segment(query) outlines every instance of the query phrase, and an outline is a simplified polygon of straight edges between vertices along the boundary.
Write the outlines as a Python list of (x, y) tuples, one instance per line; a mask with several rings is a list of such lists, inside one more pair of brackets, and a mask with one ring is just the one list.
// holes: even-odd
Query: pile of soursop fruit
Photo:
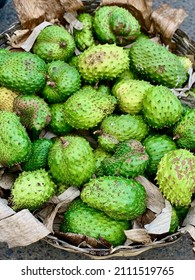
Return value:
[[(61, 223), (60, 231), (86, 235), (97, 239), (101, 237), (113, 246), (124, 244), (126, 237), (124, 231), (132, 228), (132, 221), (146, 212), (146, 191), (143, 185), (135, 179), (140, 174), (157, 185), (164, 196), (172, 205), (172, 213), (169, 233), (174, 233), (180, 227), (194, 197), (195, 189), (195, 109), (183, 105), (170, 89), (183, 87), (187, 82), (192, 64), (189, 58), (176, 56), (164, 46), (152, 40), (147, 35), (142, 33), (140, 24), (127, 9), (116, 6), (104, 6), (95, 11), (94, 15), (84, 12), (79, 14), (77, 18), (84, 27), (71, 34), (61, 25), (51, 25), (44, 28), (38, 36), (30, 52), (14, 52), (7, 49), (0, 49), (0, 165), (4, 172), (15, 172), (17, 175), (10, 192), (6, 193), (10, 205), (16, 212), (26, 208), (34, 213), (42, 208), (55, 195), (59, 195), (71, 186), (79, 188), (81, 195), (70, 203)], [(53, 137), (45, 138), (43, 131), (52, 133)], [(75, 55), (75, 49), (79, 50), (79, 55)]]

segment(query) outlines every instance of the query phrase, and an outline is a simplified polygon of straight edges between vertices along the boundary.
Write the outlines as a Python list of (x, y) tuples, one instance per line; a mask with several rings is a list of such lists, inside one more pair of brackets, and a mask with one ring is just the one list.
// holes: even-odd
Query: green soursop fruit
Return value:
[(126, 80), (132, 79), (136, 79), (136, 75), (129, 69), (126, 70), (119, 76), (118, 77), (116, 80), (116, 84), (117, 84), (123, 80), (123, 81)]
[(172, 151), (177, 149), (177, 145), (176, 144), (172, 139), (172, 138), (166, 135), (151, 135), (153, 136), (148, 136), (143, 142), (143, 144), (147, 153), (149, 156), (149, 163), (147, 169), (148, 173), (151, 174), (156, 174), (157, 170), (157, 167), (161, 159), (167, 152)]
[(30, 155), (28, 159), (22, 165), (22, 170), (27, 171), (32, 171), (43, 168), (43, 169), (47, 169), (48, 165), (47, 164), (47, 160), (49, 151), (53, 144), (53, 141), (49, 139), (42, 138), (32, 142), (32, 150)]
[(110, 44), (101, 45), (93, 46), (84, 51), (78, 58), (78, 68), (81, 75), (84, 80), (89, 83), (93, 83), (97, 82), (101, 80), (112, 80), (118, 76), (127, 69), (129, 68), (129, 59), (128, 55), (124, 50), (124, 49), (113, 44), (109, 45)]
[(3, 63), (0, 63), (0, 85), (22, 94), (33, 94), (37, 92), (42, 89), (45, 83), (46, 71), (47, 68), (45, 62), (41, 58), (34, 54), (26, 52), (10, 52), (10, 54), (5, 56)]
[(95, 41), (93, 35), (93, 16), (88, 13), (81, 13), (77, 18), (83, 25), (82, 29), (80, 30), (74, 29), (74, 39), (77, 47), (80, 51), (84, 51), (85, 50), (91, 46), (95, 45)]
[(161, 160), (158, 166), (156, 179), (159, 186), (160, 191), (162, 192), (166, 199), (170, 201), (172, 205), (179, 206), (189, 206), (191, 202), (192, 195), (195, 191), (195, 156), (190, 152), (184, 149), (177, 149), (177, 150), (166, 153)]
[(86, 183), (81, 191), (81, 197), (82, 201), (89, 205), (89, 206), (104, 212), (109, 216), (114, 219), (123, 220), (132, 220), (138, 217), (144, 213), (146, 209), (146, 192), (144, 188), (140, 183), (133, 179), (127, 179), (122, 177), (112, 176), (105, 176), (94, 179), (90, 179), (90, 181)]
[(64, 214), (64, 220), (61, 226), (61, 231), (67, 233), (65, 232), (69, 232), (78, 234), (82, 234), (98, 239), (103, 238), (114, 246), (121, 245), (125, 242), (126, 238), (124, 231), (130, 229), (131, 226), (129, 221), (117, 221), (111, 218), (101, 211), (93, 208), (84, 203), (81, 199), (77, 199), (70, 203), (68, 208)]
[(97, 90), (90, 86), (85, 86), (77, 92), (72, 95), (68, 99), (64, 104), (64, 111), (66, 120), (69, 125), (77, 129), (87, 129), (92, 128), (99, 124), (106, 116), (111, 114), (114, 110), (116, 105), (116, 100), (114, 96), (105, 93), (100, 90)]
[(0, 165), (4, 167), (10, 167), (14, 165), (19, 164), (24, 161), (27, 160), (30, 155), (31, 151), (31, 147), (32, 145), (29, 137), (26, 130), (22, 125), (19, 118), (16, 114), (12, 112), (0, 111), (0, 132), (1, 130), (0, 139)]
[(104, 173), (101, 167), (101, 165), (104, 159), (107, 158), (111, 157), (111, 154), (100, 147), (98, 147), (93, 151), (95, 159), (96, 167), (95, 175), (98, 176), (104, 175)]
[(176, 125), (174, 129), (174, 141), (175, 139), (178, 146), (178, 147), (183, 148), (189, 149), (191, 150), (195, 150), (195, 109), (194, 109), (186, 112), (186, 113)]
[(153, 83), (158, 85), (162, 85), (166, 86), (170, 88), (182, 87), (182, 86), (187, 80), (188, 76), (184, 67), (177, 56), (169, 51), (163, 46), (147, 38), (141, 36), (139, 39), (137, 39), (130, 50), (130, 58), (131, 64), (130, 62), (131, 67), (142, 79), (147, 80)]
[(78, 71), (75, 67), (71, 66), (66, 63), (62, 61), (54, 61), (48, 64), (46, 83), (43, 89), (40, 94), (44, 98), (46, 102), (50, 103), (54, 103), (63, 102), (72, 94), (80, 89), (81, 83), (80, 75)]
[(12, 208), (16, 211), (23, 209), (28, 209), (32, 211), (36, 210), (43, 206), (43, 204), (49, 200), (55, 193), (56, 189), (56, 187), (54, 183), (51, 179), (48, 173), (48, 172), (43, 169), (38, 169), (40, 170), (32, 171), (23, 171), (15, 181), (13, 186), (11, 190), (11, 200)]
[(101, 126), (100, 135), (98, 138), (98, 142), (100, 146), (104, 149), (108, 151), (114, 151), (115, 148), (118, 143), (129, 139), (135, 139), (139, 141), (143, 140), (147, 135), (148, 133), (148, 128), (147, 124), (143, 120), (142, 116), (138, 115), (134, 116), (129, 114), (123, 115), (117, 115), (113, 114), (113, 115), (108, 116), (102, 121)]
[(162, 86), (156, 86), (149, 89), (144, 96), (143, 103), (143, 114), (148, 124), (152, 127), (156, 129), (160, 129), (170, 127), (174, 125), (180, 118), (182, 114), (183, 110), (182, 104), (181, 103), (177, 97), (173, 94), (171, 90), (166, 87)]
[(101, 169), (103, 170), (104, 174), (105, 175), (122, 176), (128, 178), (133, 178), (139, 175), (143, 175), (147, 167), (149, 159), (149, 157), (145, 150), (143, 146), (139, 141), (132, 139), (119, 143), (116, 147), (116, 150), (114, 154), (110, 157), (103, 160), (101, 164)]
[(172, 207), (171, 221), (169, 230), (169, 234), (170, 232), (171, 234), (176, 232), (178, 230), (179, 224), (179, 219), (176, 211), (174, 207)]
[(88, 141), (83, 138), (79, 136), (64, 136), (57, 139), (51, 148), (48, 155), (48, 164), (53, 178), (59, 182), (65, 184), (72, 185), (78, 187), (82, 186), (82, 184), (86, 182), (91, 178), (95, 171), (95, 160), (92, 149)]
[(74, 130), (66, 121), (66, 119), (64, 109), (64, 104), (62, 103), (55, 103), (57, 104), (52, 104), (50, 105), (51, 115), (51, 120), (48, 126), (48, 129), (55, 134), (59, 135), (63, 135), (67, 133), (71, 132)]
[(64, 27), (55, 25), (51, 25), (46, 27), (41, 31), (36, 40), (33, 46), (33, 47), (32, 51), (40, 57), (47, 62), (50, 62), (56, 60), (60, 60), (67, 61), (73, 56), (75, 49), (75, 44), (73, 36), (67, 31)]
[(149, 82), (139, 80), (127, 79), (123, 79), (119, 82), (118, 82), (113, 86), (112, 91), (113, 95), (117, 98), (119, 109), (124, 113), (128, 113), (133, 115), (141, 112), (143, 107), (143, 100), (144, 96), (148, 89), (149, 89), (154, 86), (152, 86)]
[(47, 103), (41, 98), (37, 96), (33, 95), (21, 95), (14, 99), (14, 111), (20, 118), (21, 123), (26, 127), (28, 131), (32, 132), (32, 135), (35, 139), (39, 135), (42, 129), (46, 127), (49, 123), (51, 119), (51, 114), (50, 109)]

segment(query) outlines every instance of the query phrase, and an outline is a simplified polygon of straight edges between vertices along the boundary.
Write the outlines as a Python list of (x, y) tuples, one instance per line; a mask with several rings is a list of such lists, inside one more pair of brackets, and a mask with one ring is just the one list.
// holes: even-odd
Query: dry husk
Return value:
[[(19, 166), (11, 173), (4, 169), (0, 169), (0, 241), (8, 244), (9, 248), (20, 246), (26, 246), (40, 240), (44, 240), (53, 246), (70, 252), (81, 253), (96, 259), (106, 259), (115, 256), (125, 257), (138, 255), (150, 249), (169, 245), (179, 240), (187, 231), (195, 241), (195, 201), (193, 201), (188, 213), (182, 225), (175, 234), (168, 234), (170, 224), (172, 207), (169, 202), (165, 200), (158, 188), (142, 175), (135, 178), (145, 187), (147, 195), (147, 210), (142, 216), (132, 222), (132, 229), (125, 231), (127, 238), (125, 244), (114, 248), (101, 237), (98, 240), (81, 234), (65, 233), (60, 233), (59, 226), (63, 219), (63, 215), (71, 201), (80, 195), (79, 188), (69, 187), (63, 194), (54, 197), (49, 201), (38, 211), (32, 213), (26, 209), (17, 212), (13, 211), (6, 198), (6, 192), (10, 190), (18, 173), (16, 173), (21, 171)], [(54, 23), (67, 25), (71, 29), (71, 25), (81, 27), (76, 20), (77, 12), (84, 9), (82, 1), (50, 0), (13, 0), (19, 17), (22, 29), (16, 30), (12, 36), (7, 38), (10, 48), (22, 48), (27, 51), (30, 50), (40, 31), (46, 26)], [(153, 37), (157, 37), (163, 43), (167, 44), (172, 48), (172, 36), (186, 16), (186, 12), (182, 9), (173, 9), (167, 4), (163, 5), (154, 11), (152, 8), (152, 1), (137, 0), (133, 1), (123, 0), (119, 1), (103, 0), (100, 5), (117, 5), (128, 8), (136, 17), (142, 25), (142, 29)], [(175, 94), (186, 100), (186, 93), (191, 87), (195, 81), (195, 77), (191, 69), (190, 78), (188, 83), (184, 89), (173, 89)], [(50, 138), (55, 137), (51, 132), (44, 131), (42, 136)]]

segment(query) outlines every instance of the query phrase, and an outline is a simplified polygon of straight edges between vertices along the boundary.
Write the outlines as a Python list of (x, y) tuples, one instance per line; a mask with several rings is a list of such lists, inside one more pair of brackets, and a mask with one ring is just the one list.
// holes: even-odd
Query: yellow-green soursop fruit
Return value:
[(97, 90), (90, 86), (85, 86), (77, 92), (72, 95), (68, 99), (64, 104), (64, 110), (66, 121), (69, 125), (77, 129), (87, 129), (92, 128), (99, 124), (106, 116), (111, 114), (114, 110), (117, 103), (115, 97), (109, 94), (105, 93), (97, 89)]
[(43, 89), (40, 94), (44, 99), (45, 101), (49, 103), (53, 103), (64, 102), (70, 95), (79, 90), (81, 84), (80, 75), (78, 71), (75, 67), (71, 66), (66, 63), (62, 61), (54, 61), (50, 63), (49, 62), (48, 67), (46, 79), (46, 83)]
[(89, 206), (104, 212), (109, 216), (114, 219), (123, 220), (131, 220), (136, 218), (144, 213), (146, 209), (146, 192), (144, 188), (140, 183), (133, 179), (127, 179), (122, 177), (112, 176), (104, 176), (93, 179), (90, 179), (90, 181), (86, 183), (81, 191), (81, 197), (82, 201), (89, 205)]
[(33, 94), (41, 90), (45, 83), (46, 73), (46, 65), (44, 61), (38, 56), (34, 54), (27, 52), (10, 52), (10, 54), (5, 56), (3, 63), (0, 63), (0, 85), (8, 88), (18, 93), (25, 94)]
[(146, 92), (149, 88), (154, 87), (148, 82), (139, 80), (127, 79), (123, 79), (119, 82), (118, 82), (113, 86), (112, 91), (113, 95), (117, 98), (119, 109), (124, 113), (128, 113), (133, 115), (141, 112), (143, 107), (143, 99)]
[(54, 183), (48, 173), (48, 172), (43, 169), (38, 169), (40, 170), (32, 171), (23, 171), (15, 181), (13, 186), (11, 190), (11, 200), (12, 208), (17, 211), (23, 209), (28, 209), (32, 211), (36, 210), (43, 206), (43, 204), (49, 200), (55, 193), (56, 189), (56, 187)]
[(124, 231), (130, 229), (131, 226), (129, 221), (117, 221), (113, 219), (108, 216), (103, 212), (93, 208), (84, 203), (81, 199), (78, 198), (71, 203), (68, 208), (64, 214), (64, 220), (61, 226), (61, 231), (67, 233), (65, 232), (69, 232), (78, 234), (82, 234), (98, 239), (103, 238), (114, 246), (121, 245), (125, 242), (126, 238)]
[(193, 66), (193, 64), (191, 60), (186, 56), (178, 56), (179, 59), (182, 64), (186, 70), (187, 73)]
[(187, 80), (188, 76), (186, 70), (177, 56), (169, 51), (168, 49), (161, 45), (145, 37), (141, 36), (142, 37), (138, 38), (131, 48), (130, 51), (130, 63), (131, 67), (142, 79), (147, 80), (153, 83), (158, 85), (162, 85), (166, 86), (170, 88), (182, 87), (182, 86)]
[(183, 149), (177, 149), (177, 150), (166, 153), (161, 160), (158, 166), (156, 178), (159, 186), (160, 191), (162, 192), (166, 199), (170, 201), (172, 205), (179, 206), (189, 206), (191, 202), (192, 195), (195, 191), (195, 157), (192, 153), (187, 150)]
[(72, 185), (78, 187), (82, 186), (82, 184), (86, 182), (91, 178), (95, 171), (95, 160), (92, 149), (88, 141), (80, 136), (75, 136), (69, 135), (67, 136), (61, 137), (55, 141), (49, 152), (48, 157), (48, 164), (53, 178), (58, 182), (65, 184)]
[(56, 60), (60, 60), (67, 61), (73, 56), (75, 49), (75, 44), (73, 36), (67, 31), (64, 27), (55, 25), (51, 25), (46, 27), (41, 31), (36, 40), (33, 46), (33, 47), (32, 51), (39, 56), (44, 60), (47, 62), (50, 62)]
[(84, 51), (78, 58), (78, 68), (81, 75), (84, 80), (89, 83), (93, 83), (97, 82), (101, 80), (112, 80), (118, 76), (127, 69), (129, 68), (129, 59), (128, 55), (125, 50), (121, 47), (119, 47), (114, 44), (107, 44), (101, 45), (93, 46)]
[(18, 95), (13, 91), (4, 87), (0, 87), (0, 110), (2, 111), (6, 111), (13, 112), (13, 106), (14, 100)]
[(74, 39), (77, 47), (80, 51), (84, 51), (85, 50), (91, 46), (95, 45), (95, 41), (93, 35), (93, 17), (91, 14), (87, 13), (81, 13), (77, 18), (83, 25), (82, 29), (80, 30), (74, 29)]
[(180, 118), (181, 117), (183, 112), (183, 108), (181, 103), (179, 100), (172, 92), (169, 88), (162, 86), (156, 86), (147, 90), (146, 94), (144, 95), (143, 104), (143, 114), (148, 124), (152, 127), (156, 129), (160, 129), (173, 126)]
[(11, 112), (4, 111), (0, 111), (0, 132), (1, 130), (0, 137), (0, 165), (4, 167), (10, 167), (17, 164), (21, 163), (28, 159), (30, 155), (31, 151), (31, 142), (26, 130), (24, 127), (21, 123), (19, 118), (15, 113)]

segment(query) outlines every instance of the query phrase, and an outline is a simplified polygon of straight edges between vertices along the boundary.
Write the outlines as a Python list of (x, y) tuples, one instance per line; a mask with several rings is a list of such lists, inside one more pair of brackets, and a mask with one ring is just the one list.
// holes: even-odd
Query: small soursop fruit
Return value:
[(67, 61), (73, 56), (75, 49), (75, 43), (73, 38), (71, 34), (63, 27), (55, 25), (51, 25), (46, 27), (41, 31), (36, 40), (33, 46), (33, 52), (47, 62), (50, 62), (56, 60), (60, 60)]
[(54, 179), (61, 183), (71, 185), (78, 187), (82, 186), (82, 184), (86, 182), (91, 178), (95, 171), (95, 158), (93, 154), (93, 151), (88, 141), (83, 138), (79, 136), (64, 136), (57, 139), (51, 148), (48, 155), (48, 164), (52, 175)]
[(144, 96), (143, 103), (143, 114), (148, 124), (152, 127), (156, 129), (160, 129), (170, 127), (174, 125), (180, 118), (182, 114), (183, 110), (182, 104), (181, 103), (177, 97), (173, 94), (171, 90), (166, 87), (162, 86), (156, 86), (149, 89), (148, 90)]
[(136, 218), (144, 213), (146, 209), (146, 192), (144, 188), (140, 183), (133, 179), (127, 179), (122, 177), (112, 176), (105, 176), (94, 179), (90, 179), (90, 181), (86, 183), (81, 191), (81, 197), (82, 201), (89, 205), (89, 206), (104, 212), (109, 216), (114, 219), (123, 220), (132, 220)]
[(13, 186), (11, 190), (11, 200), (12, 208), (17, 211), (21, 210), (22, 209), (28, 209), (32, 211), (36, 210), (43, 206), (43, 204), (49, 200), (55, 193), (56, 189), (56, 187), (54, 183), (51, 179), (48, 173), (43, 169), (38, 169), (40, 170), (32, 171), (23, 171), (15, 181)]
[(0, 165), (4, 167), (10, 167), (14, 165), (18, 164), (27, 160), (30, 155), (31, 151), (31, 147), (32, 145), (29, 137), (26, 130), (22, 125), (19, 118), (16, 114), (12, 112), (0, 111), (0, 132), (1, 130), (0, 139)]
[(93, 46), (84, 51), (78, 58), (78, 68), (81, 75), (84, 80), (89, 83), (93, 83), (97, 82), (101, 80), (112, 80), (118, 76), (127, 69), (129, 68), (129, 59), (128, 55), (124, 50), (124, 49), (113, 44), (109, 45), (110, 44), (101, 45)]
[(124, 231), (130, 229), (131, 226), (129, 221), (117, 221), (111, 218), (101, 211), (93, 208), (84, 203), (81, 199), (77, 199), (70, 203), (68, 208), (64, 214), (64, 221), (61, 227), (61, 231), (66, 233), (67, 232), (82, 234), (98, 239), (103, 238), (114, 246), (121, 245), (125, 242), (126, 238)]
[(13, 104), (14, 100), (18, 95), (13, 91), (4, 87), (0, 87), (0, 110), (2, 111), (6, 111), (13, 112)]
[(189, 206), (191, 202), (192, 195), (195, 191), (195, 156), (190, 152), (184, 149), (177, 149), (177, 150), (166, 153), (161, 160), (158, 166), (156, 179), (159, 186), (160, 191), (162, 192), (166, 199), (170, 201), (172, 205), (179, 206)]
[(147, 80), (153, 83), (158, 85), (162, 85), (166, 86), (170, 88), (182, 87), (182, 86), (187, 80), (188, 76), (185, 69), (180, 60), (176, 55), (172, 53), (163, 46), (145, 37), (141, 36), (141, 37), (137, 39), (130, 50), (130, 61), (131, 69), (137, 73), (142, 79)]

